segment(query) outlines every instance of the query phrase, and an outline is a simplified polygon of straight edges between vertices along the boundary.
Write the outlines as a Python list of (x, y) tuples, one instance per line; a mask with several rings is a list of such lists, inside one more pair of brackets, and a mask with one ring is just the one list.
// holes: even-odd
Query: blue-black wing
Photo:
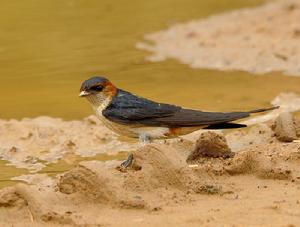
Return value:
[(159, 103), (137, 96), (125, 91), (118, 89), (117, 94), (113, 98), (110, 104), (102, 113), (106, 118), (112, 121), (120, 123), (133, 124), (138, 124), (142, 121), (146, 119), (153, 119), (163, 117), (172, 116), (181, 109), (181, 107), (172, 105)]
[[(178, 106), (154, 102), (150, 100), (136, 96), (128, 92), (122, 90), (118, 90), (117, 94), (112, 100), (111, 104), (102, 112), (105, 117), (111, 121), (123, 124), (129, 124), (153, 126), (178, 127), (204, 126), (208, 126), (211, 128), (218, 128), (218, 124), (222, 128), (231, 126), (224, 124), (225, 123), (247, 117), (252, 113), (263, 112), (274, 108), (254, 110), (247, 112), (230, 112), (226, 113), (216, 112), (205, 112), (196, 110), (184, 109)], [(241, 127), (241, 125), (235, 124), (229, 124), (233, 127)]]

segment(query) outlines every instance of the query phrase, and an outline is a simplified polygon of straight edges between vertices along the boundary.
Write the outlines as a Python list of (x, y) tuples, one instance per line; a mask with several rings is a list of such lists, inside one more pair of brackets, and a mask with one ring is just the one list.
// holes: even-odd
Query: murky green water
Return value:
[(139, 94), (159, 101), (176, 103), (186, 106), (216, 110), (245, 108), (264, 105), (281, 90), (299, 90), (294, 83), (300, 81), (296, 78), (279, 77), (257, 77), (244, 73), (225, 73), (214, 71), (199, 70), (191, 69), (174, 61), (168, 61), (160, 63), (150, 63), (143, 60), (147, 53), (135, 49), (135, 42), (142, 40), (144, 34), (163, 29), (174, 23), (207, 16), (227, 10), (260, 4), (265, 0), (160, 0), (145, 1), (135, 0), (129, 2), (124, 0), (92, 0), (88, 1), (78, 0), (24, 0), (1, 1), (0, 17), (0, 118), (13, 118), (32, 117), (40, 115), (48, 115), (70, 119), (83, 117), (92, 113), (87, 103), (83, 100), (78, 98), (78, 90), (82, 81), (91, 75), (100, 74), (106, 75), (119, 86)]
[(7, 161), (0, 160), (0, 189), (6, 186), (8, 186), (12, 185), (16, 183), (16, 181), (12, 181), (11, 178), (17, 176), (25, 174), (28, 174), (28, 170), (24, 169), (16, 168), (12, 166), (9, 166)]
[(50, 176), (54, 176), (58, 174), (69, 170), (73, 168), (79, 164), (79, 162), (84, 161), (96, 160), (99, 161), (119, 160), (124, 160), (127, 158), (128, 154), (127, 152), (119, 152), (118, 154), (114, 155), (110, 155), (103, 153), (104, 154), (99, 154), (95, 156), (91, 157), (83, 157), (76, 155), (71, 155), (60, 160), (58, 162), (49, 164), (49, 165), (40, 171), (38, 172), (41, 173), (45, 173), (49, 175)]
[[(78, 165), (82, 161), (96, 160), (98, 161), (121, 160), (125, 160), (128, 156), (127, 152), (120, 152), (114, 155), (105, 154), (99, 154), (93, 157), (83, 157), (76, 155), (70, 155), (64, 156), (64, 158), (55, 163), (51, 163), (37, 173), (40, 174), (46, 174), (50, 176), (55, 176), (58, 174), (62, 173), (71, 169)], [(11, 180), (11, 178), (22, 175), (31, 173), (26, 169), (16, 168), (7, 164), (10, 162), (0, 160), (0, 189), (4, 187), (10, 186), (15, 184), (20, 181)]]
[[(246, 6), (253, 6), (264, 2), (264, 0), (156, 0), (148, 1), (134, 0), (130, 1), (120, 0), (42, 0), (10, 1), (1, 1), (0, 17), (0, 118), (12, 118), (33, 117), (41, 115), (47, 115), (69, 119), (81, 118), (92, 113), (87, 103), (82, 99), (78, 99), (78, 90), (82, 81), (92, 75), (106, 75), (118, 86), (143, 96), (163, 102), (167, 102), (194, 108), (214, 110), (233, 110), (267, 106), (272, 98), (282, 91), (291, 91), (300, 92), (298, 84), (300, 80), (294, 77), (284, 77), (277, 73), (261, 76), (255, 76), (242, 72), (221, 72), (209, 70), (198, 70), (192, 69), (175, 61), (167, 61), (159, 63), (151, 63), (144, 60), (147, 53), (134, 48), (135, 44), (142, 39), (144, 34), (163, 29), (174, 23), (207, 16), (229, 10)], [(27, 173), (27, 171), (6, 166), (7, 162), (0, 161), (0, 187), (12, 184), (11, 177)], [(63, 160), (55, 164), (50, 165), (40, 172), (55, 174), (69, 169), (81, 159), (76, 158), (72, 161)], [(107, 157), (95, 157), (99, 160), (107, 160)], [(112, 159), (121, 157), (108, 157)]]

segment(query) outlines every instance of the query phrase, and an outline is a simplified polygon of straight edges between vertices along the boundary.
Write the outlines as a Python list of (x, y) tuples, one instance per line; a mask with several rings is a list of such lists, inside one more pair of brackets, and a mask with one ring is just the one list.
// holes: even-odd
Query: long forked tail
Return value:
[[(247, 127), (247, 125), (243, 124), (229, 122), (226, 122), (222, 123), (212, 124), (204, 128), (205, 129), (225, 129), (240, 128)], [(274, 106), (276, 107), (267, 108), (263, 108), (250, 111), (246, 112), (249, 114), (255, 113), (259, 113), (267, 111), (271, 111), (272, 110), (277, 109), (280, 107), (278, 106)]]
[(258, 109), (250, 111), (249, 110), (250, 115), (252, 113), (259, 113), (272, 110), (277, 109), (280, 107), (278, 106), (274, 106), (276, 107), (264, 108)]

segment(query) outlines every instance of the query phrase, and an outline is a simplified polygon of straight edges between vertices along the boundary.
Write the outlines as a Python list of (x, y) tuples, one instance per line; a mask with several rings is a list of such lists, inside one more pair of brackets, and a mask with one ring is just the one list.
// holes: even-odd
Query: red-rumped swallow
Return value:
[(138, 96), (126, 91), (119, 89), (115, 86), (107, 79), (103, 77), (92, 77), (82, 83), (79, 96), (86, 97), (91, 104), (100, 120), (109, 128), (118, 134), (138, 138), (144, 142), (154, 139), (162, 139), (173, 138), (178, 136), (187, 134), (200, 129), (221, 129), (247, 127), (244, 124), (232, 123), (232, 121), (248, 117), (253, 113), (257, 113), (272, 110), (279, 107), (274, 107), (242, 112), (206, 112), (198, 110), (186, 109), (179, 106), (155, 102)]

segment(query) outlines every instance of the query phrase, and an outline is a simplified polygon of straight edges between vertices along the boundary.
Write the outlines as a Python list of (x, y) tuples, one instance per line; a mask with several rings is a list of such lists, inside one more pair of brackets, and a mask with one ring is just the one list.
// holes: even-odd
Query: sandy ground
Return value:
[(122, 151), (131, 151), (134, 155), (134, 164), (129, 170), (119, 169), (121, 161), (114, 160), (105, 162), (94, 160), (82, 161), (71, 170), (56, 176), (38, 173), (33, 173), (15, 178), (24, 182), (0, 190), (0, 226), (155, 226), (300, 226), (300, 144), (298, 138), (300, 134), (300, 118), (293, 119), (292, 115), (284, 110), (297, 110), (295, 104), (299, 97), (292, 94), (283, 94), (273, 100), (274, 105), (282, 100), (295, 98), (293, 105), (284, 104), (282, 109), (251, 119), (252, 123), (270, 120), (264, 123), (254, 124), (248, 128), (224, 132), (200, 131), (182, 138), (156, 142), (140, 146), (132, 141), (119, 140), (117, 136), (108, 130), (93, 116), (80, 121), (66, 121), (45, 117), (21, 120), (0, 121), (1, 157), (16, 166), (27, 168), (32, 172), (36, 172), (48, 164), (55, 162), (71, 155), (92, 156), (105, 152), (112, 154)]
[(147, 59), (153, 61), (161, 61), (169, 58), (178, 60), (194, 68), (204, 68), (226, 70), (241, 70), (260, 74), (272, 71), (281, 71), (289, 75), (300, 76), (300, 27), (299, 23), (300, 19), (300, 0), (278, 0), (272, 1), (264, 6), (253, 8), (239, 10), (181, 24), (177, 24), (172, 26), (166, 30), (153, 33), (145, 36), (146, 42), (139, 42), (136, 47), (153, 53)]
[[(231, 158), (196, 156), (187, 164), (186, 160), (191, 152), (199, 152), (195, 147), (194, 143), (184, 139), (168, 141), (163, 144), (150, 144), (134, 151), (134, 168), (124, 171), (118, 169), (120, 162), (116, 161), (101, 162), (97, 161), (88, 161), (82, 162), (75, 168), (54, 178), (50, 178), (46, 175), (32, 175), (28, 179), (30, 185), (20, 183), (15, 186), (5, 188), (0, 191), (0, 226), (142, 226), (282, 226), (300, 226), (300, 145), (297, 141), (289, 143), (278, 141), (268, 123), (252, 126), (249, 130), (240, 130), (227, 134), (227, 140), (241, 145), (242, 149)], [(206, 134), (208, 141), (217, 134), (211, 132)]]

